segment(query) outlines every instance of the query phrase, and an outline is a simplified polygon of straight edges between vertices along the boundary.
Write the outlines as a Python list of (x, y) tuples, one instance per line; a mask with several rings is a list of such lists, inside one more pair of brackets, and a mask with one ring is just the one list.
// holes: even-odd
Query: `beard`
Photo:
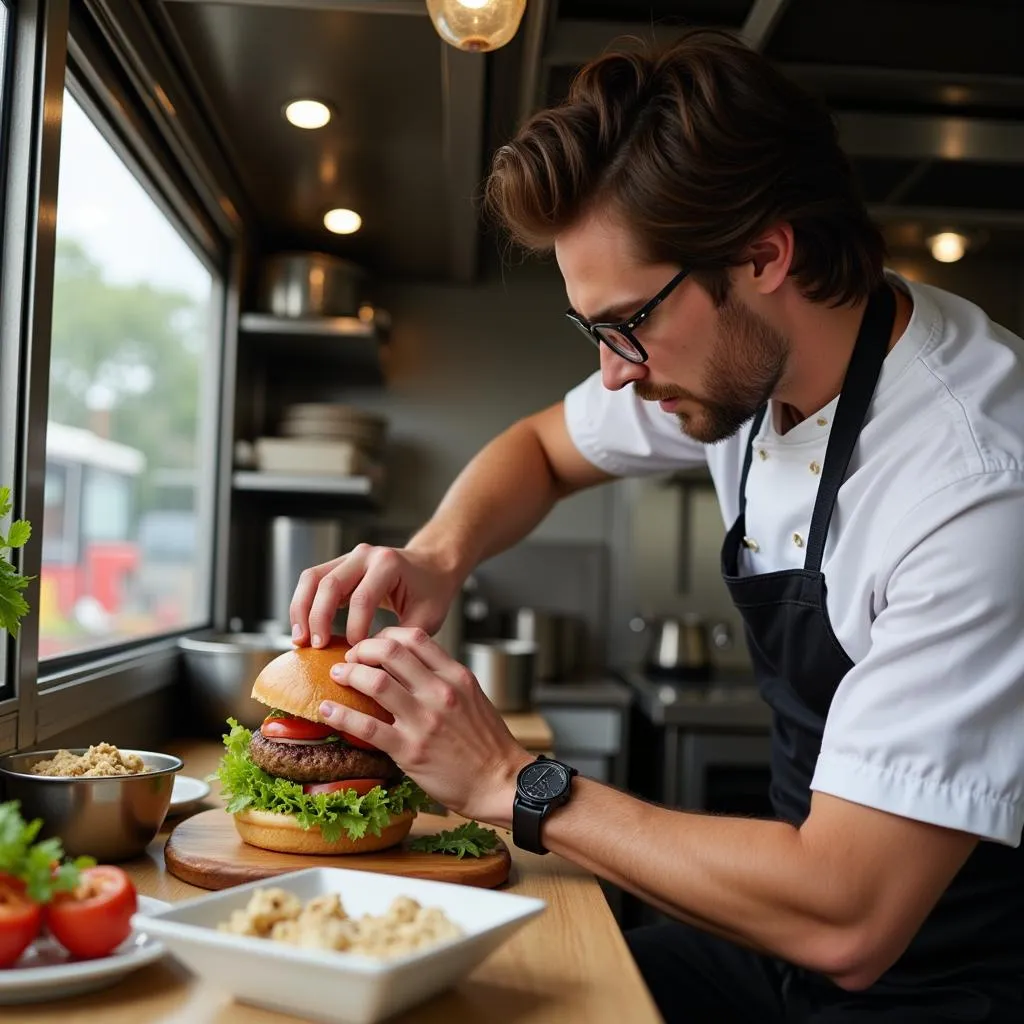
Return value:
[(703, 375), (701, 395), (678, 387), (635, 382), (634, 389), (639, 398), (648, 401), (679, 399), (698, 405), (699, 411), (676, 411), (682, 431), (696, 441), (708, 444), (723, 441), (734, 435), (766, 403), (781, 381), (786, 368), (789, 352), (789, 340), (763, 319), (731, 296), (719, 309), (717, 325), (717, 343)]

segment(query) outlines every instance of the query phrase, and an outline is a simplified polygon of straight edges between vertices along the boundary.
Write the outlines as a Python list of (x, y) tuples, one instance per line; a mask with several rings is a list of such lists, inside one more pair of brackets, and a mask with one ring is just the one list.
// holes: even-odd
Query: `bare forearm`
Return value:
[[(731, 940), (825, 974), (844, 987), (857, 988), (867, 984), (899, 956), (930, 909), (935, 892), (906, 895), (911, 886), (885, 870), (879, 857), (864, 865), (855, 842), (835, 841), (835, 829), (798, 829), (782, 822), (686, 813), (649, 804), (589, 779), (576, 779), (571, 802), (546, 820), (543, 836), (547, 847), (681, 919)], [(929, 827), (910, 822), (902, 855), (913, 859), (928, 840)], [(955, 869), (970, 849), (969, 842), (951, 856)]]

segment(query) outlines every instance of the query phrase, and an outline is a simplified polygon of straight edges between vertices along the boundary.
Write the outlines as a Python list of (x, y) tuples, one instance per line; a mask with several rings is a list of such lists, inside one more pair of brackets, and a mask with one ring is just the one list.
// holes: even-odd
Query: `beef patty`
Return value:
[(358, 749), (340, 741), (309, 746), (283, 743), (268, 739), (258, 730), (253, 732), (249, 750), (252, 760), (270, 774), (300, 783), (332, 782), (346, 779), (367, 778), (381, 778), (387, 781), (396, 781), (401, 777), (401, 773), (391, 758), (383, 752)]

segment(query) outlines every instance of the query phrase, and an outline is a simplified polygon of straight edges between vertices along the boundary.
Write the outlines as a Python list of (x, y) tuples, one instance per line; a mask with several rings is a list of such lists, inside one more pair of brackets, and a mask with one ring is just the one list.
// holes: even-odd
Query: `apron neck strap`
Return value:
[[(805, 570), (820, 572), (828, 529), (837, 498), (867, 414), (888, 349), (895, 316), (895, 297), (891, 287), (884, 282), (869, 297), (844, 381), (828, 442), (808, 536)], [(740, 479), (740, 514), (744, 515), (746, 507), (746, 486), (752, 460), (754, 443), (767, 411), (767, 405), (760, 408), (753, 420)]]
[(873, 398), (878, 379), (888, 350), (895, 316), (895, 295), (888, 283), (883, 283), (869, 298), (851, 359), (848, 366), (828, 442), (808, 537), (805, 570), (820, 571), (828, 529), (837, 498)]

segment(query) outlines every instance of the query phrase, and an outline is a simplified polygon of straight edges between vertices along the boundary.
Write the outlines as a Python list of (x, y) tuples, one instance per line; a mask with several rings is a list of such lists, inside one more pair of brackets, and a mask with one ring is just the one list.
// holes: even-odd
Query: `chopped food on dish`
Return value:
[(399, 957), (460, 936), (464, 933), (440, 908), (423, 906), (408, 896), (396, 897), (384, 914), (349, 917), (338, 894), (332, 893), (315, 897), (305, 904), (293, 893), (281, 888), (256, 889), (247, 905), (234, 911), (228, 921), (219, 923), (218, 930), (226, 933), (263, 938), (302, 947), (348, 952), (381, 959)]

